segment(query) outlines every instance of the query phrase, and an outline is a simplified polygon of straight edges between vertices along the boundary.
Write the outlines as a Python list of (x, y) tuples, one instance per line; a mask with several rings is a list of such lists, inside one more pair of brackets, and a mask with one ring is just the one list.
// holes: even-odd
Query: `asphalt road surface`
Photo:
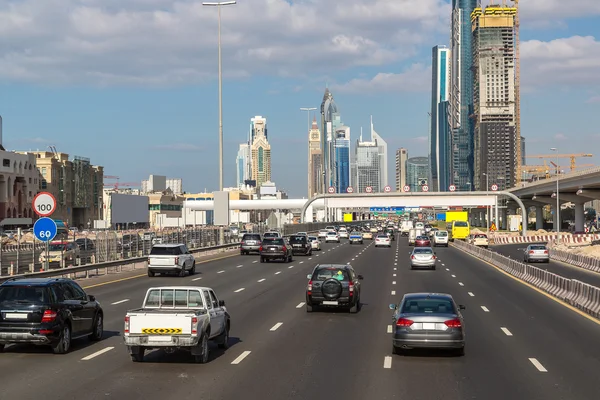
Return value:
[[(550, 260), (550, 263), (528, 263), (531, 265), (559, 275), (569, 279), (574, 279), (595, 286), (600, 287), (600, 273), (599, 273), (558, 261)], [(523, 262), (523, 253), (528, 244), (515, 244), (513, 245), (503, 245), (491, 246), (490, 249), (504, 255)], [(539, 243), (543, 245), (547, 243)]]
[[(599, 323), (518, 282), (485, 263), (452, 247), (437, 249), (438, 266), (436, 271), (411, 271), (408, 262), (410, 249), (405, 238), (401, 238), (390, 248), (375, 248), (369, 241), (365, 245), (329, 244), (311, 257), (296, 257), (292, 263), (258, 263), (258, 256), (234, 256), (199, 265), (199, 275), (183, 278), (130, 275), (128, 279), (85, 289), (102, 301), (105, 313), (105, 339), (97, 343), (78, 339), (69, 355), (53, 355), (49, 349), (10, 345), (0, 357), (0, 384), (3, 398), (96, 399), (276, 399), (417, 400), (596, 399), (600, 390), (600, 368)], [(132, 363), (122, 342), (123, 317), (128, 309), (139, 307), (146, 290), (153, 285), (210, 285), (225, 302), (232, 317), (231, 348), (224, 352), (211, 346), (211, 361), (206, 365), (194, 364), (188, 353), (165, 354), (159, 350), (148, 354), (144, 363)], [(464, 304), (467, 335), (466, 355), (459, 358), (443, 352), (414, 352), (404, 356), (392, 355), (390, 303), (399, 301), (403, 292), (450, 292), (459, 304)], [(364, 305), (358, 315), (335, 311), (306, 313), (304, 305), (307, 276), (317, 263), (351, 263), (364, 278), (361, 297)]]

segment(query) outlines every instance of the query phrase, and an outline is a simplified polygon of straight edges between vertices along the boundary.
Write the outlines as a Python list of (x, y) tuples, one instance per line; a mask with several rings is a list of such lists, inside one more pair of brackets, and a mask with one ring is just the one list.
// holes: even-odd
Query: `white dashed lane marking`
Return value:
[(256, 260), (254, 261), (252, 262), (254, 263), (258, 263), (258, 261)]
[(241, 288), (236, 290), (233, 292), (238, 293), (242, 291), (246, 289), (245, 288)]
[(302, 308), (305, 304), (306, 303), (302, 302), (300, 303), (295, 307), (298, 308)]
[(107, 347), (103, 349), (89, 355), (81, 359), (83, 361), (91, 360), (92, 359), (113, 349), (115, 348), (113, 347)]
[(223, 270), (219, 271), (216, 273), (220, 274), (226, 272)]
[(396, 291), (391, 291), (391, 295), (396, 295)]
[(450, 275), (454, 278), (456, 278), (456, 275)]
[(392, 365), (392, 357), (388, 356), (387, 355), (384, 359), (384, 363), (383, 368), (386, 369), (390, 369)]
[(460, 286), (464, 286), (464, 283), (460, 282), (459, 283)]
[(279, 322), (273, 326), (270, 330), (271, 331), (275, 331), (284, 324), (281, 322)]
[(529, 358), (529, 361), (541, 372), (547, 372), (546, 368), (535, 358)]
[(475, 296), (474, 293), (470, 292), (468, 292), (469, 296), (474, 297)]
[(251, 352), (252, 351), (245, 351), (233, 361), (230, 363), (236, 365), (241, 363)]
[(482, 310), (485, 312), (489, 312), (489, 309), (487, 307), (483, 306), (481, 306)]
[(125, 300), (116, 301), (118, 302), (111, 303), (111, 305), (115, 305), (127, 302), (130, 300), (128, 299), (123, 299)]
[(265, 280), (264, 278), (259, 280), (256, 282), (260, 283), (265, 281), (266, 279)]
[(202, 279), (202, 277), (200, 277), (192, 279), (192, 281), (197, 281)]
[(276, 275), (281, 274), (281, 271), (279, 271), (274, 274)]
[(239, 265), (235, 268), (239, 268), (243, 267), (243, 265)]
[(501, 327), (501, 330), (508, 336), (513, 336), (513, 335), (507, 328), (503, 327)]
[(387, 328), (387, 333), (392, 333), (393, 330), (392, 325), (388, 325)]

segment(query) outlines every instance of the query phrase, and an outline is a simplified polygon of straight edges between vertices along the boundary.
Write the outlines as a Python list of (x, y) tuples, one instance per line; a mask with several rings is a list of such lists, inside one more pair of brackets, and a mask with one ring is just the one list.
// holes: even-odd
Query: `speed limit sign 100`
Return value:
[(51, 215), (55, 211), (56, 207), (56, 199), (51, 193), (47, 192), (40, 192), (34, 197), (32, 206), (34, 211), (38, 216), (42, 217), (46, 217)]

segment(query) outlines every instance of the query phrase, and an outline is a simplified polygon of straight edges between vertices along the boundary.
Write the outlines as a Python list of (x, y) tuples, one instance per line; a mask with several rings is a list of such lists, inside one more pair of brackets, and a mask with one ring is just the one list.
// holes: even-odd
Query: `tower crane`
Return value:
[(593, 157), (593, 155), (592, 154), (584, 153), (581, 153), (577, 154), (563, 154), (541, 155), (535, 155), (527, 156), (527, 158), (550, 159), (550, 160), (560, 158), (569, 158), (570, 160), (570, 170), (573, 171), (576, 169), (576, 158), (587, 157)]

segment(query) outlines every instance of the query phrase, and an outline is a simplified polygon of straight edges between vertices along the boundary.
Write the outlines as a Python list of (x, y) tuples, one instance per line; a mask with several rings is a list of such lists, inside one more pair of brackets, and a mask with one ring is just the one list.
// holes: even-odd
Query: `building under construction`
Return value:
[(518, 120), (516, 111), (518, 91), (515, 73), (515, 49), (516, 40), (515, 20), (518, 8), (502, 4), (475, 8), (471, 15), (472, 32), (473, 76), (473, 112), (471, 116), (474, 127), (474, 182), (475, 190), (489, 190), (486, 186), (486, 180), (490, 185), (497, 184), (501, 190), (515, 186), (518, 179), (518, 170), (521, 163), (521, 144), (519, 138)]

